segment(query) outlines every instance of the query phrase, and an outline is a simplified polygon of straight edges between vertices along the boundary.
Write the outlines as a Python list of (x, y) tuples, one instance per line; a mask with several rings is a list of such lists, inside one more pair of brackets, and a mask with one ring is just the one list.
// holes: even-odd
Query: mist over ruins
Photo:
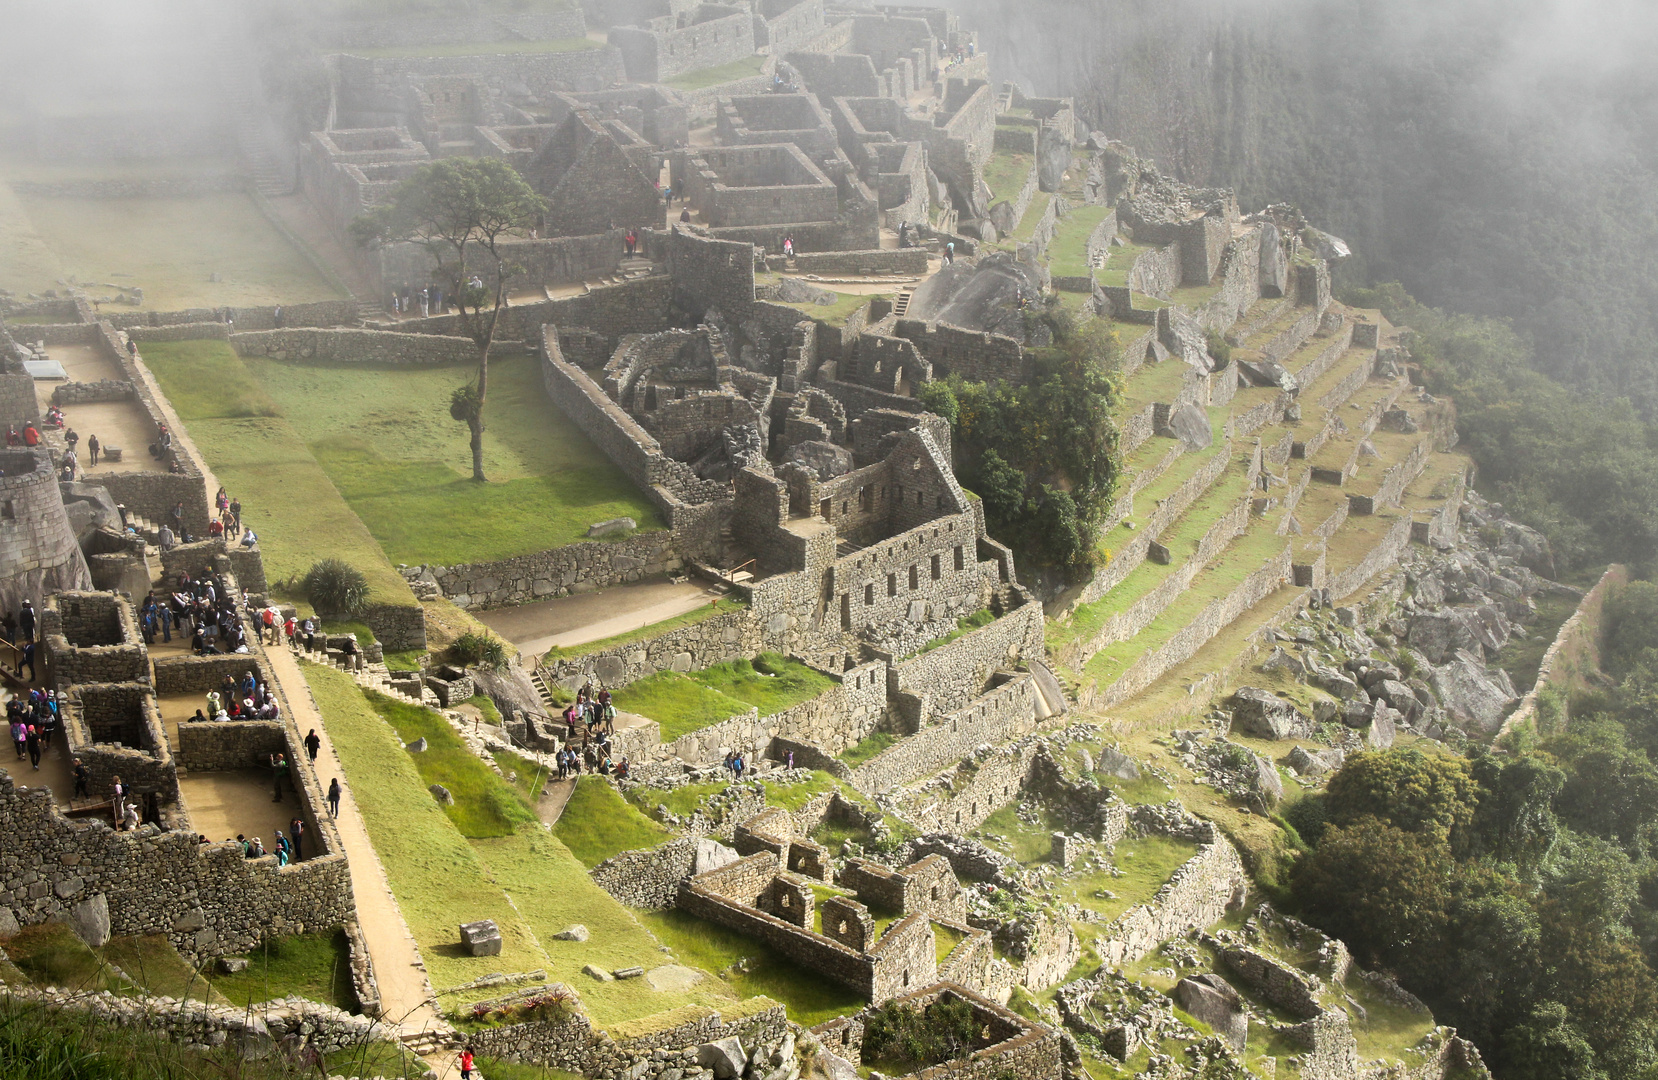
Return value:
[(785, 0), (153, 0), (125, 6), (75, 0), (9, 13), (0, 111), (0, 679), (15, 756), (0, 759), (0, 1074), (11, 1077), (443, 1078), (503, 1080), (1272, 1080), (1637, 1079), (1658, 1068), (1658, 599), (1658, 444), (1651, 210), (1658, 146), (1644, 12), (1561, 1), (1404, 3), (1386, 17), (1326, 0), (968, 0), (942, 7)]

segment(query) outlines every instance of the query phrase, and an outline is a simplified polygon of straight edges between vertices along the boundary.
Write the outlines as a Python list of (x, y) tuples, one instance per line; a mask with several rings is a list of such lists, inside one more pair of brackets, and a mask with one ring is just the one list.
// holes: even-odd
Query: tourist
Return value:
[(66, 430), (64, 437), (67, 451), (75, 451), (79, 445), (80, 436), (71, 428)]
[(36, 625), (36, 614), (30, 599), (26, 598), (22, 601), (18, 616), (18, 625), (25, 642), (34, 641)]
[(50, 748), (57, 732), (59, 718), (57, 713), (55, 700), (51, 700), (40, 725), (40, 741), (42, 748)]
[(170, 606), (165, 602), (155, 604), (155, 620), (163, 635), (163, 644), (171, 642), (171, 628), (173, 620)]
[(20, 714), (14, 714), (11, 724), (11, 733), (15, 748), (17, 760), (22, 760), (26, 753), (27, 725)]
[(327, 795), (330, 817), (337, 817), (341, 792), (341, 788), (338, 776), (331, 780)]
[(127, 804), (121, 817), (120, 828), (124, 831), (134, 831), (140, 826), (140, 818), (136, 803)]
[(241, 515), (242, 507), (238, 499), (233, 498), (228, 507), (234, 527), (239, 535), (242, 529), (241, 520)]
[(250, 529), (244, 533), (241, 542), (241, 546), (247, 549), (252, 549), (257, 545), (258, 539), (254, 532)]
[(282, 832), (278, 829), (275, 839), (277, 863), (279, 868), (288, 864), (289, 860), (289, 847), (286, 839)]
[(474, 1067), (474, 1052), (472, 1046), (468, 1045), (462, 1051), (459, 1058), (459, 1063), (461, 1080), (470, 1080)]
[(624, 757), (617, 764), (615, 768), (614, 775), (617, 780), (627, 779), (629, 772), (629, 759)]
[(32, 422), (27, 422), (22, 433), (22, 438), (25, 445), (29, 447), (35, 447), (39, 445), (41, 439), (41, 435)]
[(310, 762), (314, 764), (320, 749), (321, 741), (314, 728), (311, 728), (303, 741)]
[(36, 643), (31, 640), (25, 643), (22, 649), (18, 672), (18, 678), (23, 680), (23, 668), (27, 667), (30, 673), (27, 681), (34, 681), (36, 677), (35, 661), (36, 651)]
[(304, 823), (301, 818), (295, 817), (290, 823), (291, 844), (293, 853), (293, 858), (296, 862), (302, 860), (302, 840), (304, 829)]
[(943, 261), (945, 265), (953, 265), (955, 249), (956, 248), (953, 240), (946, 243), (943, 255)]
[(792, 771), (794, 768), (794, 752), (790, 750), (786, 752), (786, 768)]
[(35, 725), (28, 725), (26, 733), (26, 744), (28, 754), (33, 770), (38, 771), (40, 766), (41, 752), (40, 732)]
[(278, 753), (272, 755), (271, 761), (274, 777), (274, 793), (273, 802), (281, 802), (283, 789), (288, 780), (289, 766), (284, 754)]
[(786, 258), (792, 259), (795, 251), (792, 236), (785, 236), (783, 243), (783, 252)]
[(625, 257), (631, 257), (634, 255), (637, 241), (637, 237), (634, 231), (630, 228), (624, 234)]
[(89, 771), (81, 759), (75, 758), (73, 765), (74, 788), (72, 798), (89, 798)]
[(117, 825), (124, 814), (126, 789), (118, 774), (112, 777), (112, 805)]
[(427, 287), (422, 287), (419, 292), (419, 299), (421, 314), (423, 318), (429, 317), (429, 302), (430, 296)]
[(266, 853), (261, 837), (254, 837), (251, 843), (251, 849), (248, 856), (250, 858), (258, 858), (265, 857)]

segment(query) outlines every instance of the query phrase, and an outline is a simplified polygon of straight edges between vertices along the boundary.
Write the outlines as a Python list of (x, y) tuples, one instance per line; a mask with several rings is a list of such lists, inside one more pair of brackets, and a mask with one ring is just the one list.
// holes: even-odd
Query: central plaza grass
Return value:
[[(114, 281), (143, 288), (145, 307), (156, 310), (311, 302), (343, 298), (261, 212), (247, 193), (230, 192), (185, 198), (65, 198), (25, 196), (17, 200), (36, 234), (64, 274), (88, 282)], [(53, 281), (19, 281), (27, 290), (55, 286)]]
[(659, 671), (614, 693), (613, 699), (616, 709), (656, 720), (661, 727), (661, 739), (665, 743), (747, 711), (749, 704), (714, 690), (683, 674), (671, 671)]
[(411, 757), (425, 785), (441, 785), (451, 793), (455, 803), (442, 808), (463, 836), (470, 838), (511, 836), (518, 826), (537, 820), (533, 809), (515, 787), (507, 783), (466, 747), (446, 718), (424, 707), (401, 702), (371, 691), (366, 696), (373, 709), (390, 724), (405, 745), (425, 738), (427, 749)]
[(358, 1005), (352, 986), (349, 946), (344, 930), (292, 936), (269, 939), (245, 955), (250, 961), (247, 970), (233, 975), (208, 973), (213, 989), (236, 1006), (242, 1007), (295, 994), (349, 1011)]
[(704, 670), (690, 673), (690, 678), (718, 692), (758, 708), (760, 717), (770, 716), (816, 697), (836, 685), (831, 678), (797, 661), (777, 653), (765, 653), (750, 661), (740, 660), (714, 665)]
[(652, 504), (545, 395), (536, 358), (516, 355), (491, 361), (483, 460), (490, 482), (480, 487), (471, 480), (471, 456), (466, 427), (449, 417), (451, 391), (475, 377), (472, 365), (416, 368), (353, 364), (300, 364), (252, 358), (245, 365), (306, 442), (337, 488), (394, 562), (450, 564), (504, 559), (584, 540), (591, 524), (626, 515), (648, 530), (662, 524)]
[(243, 503), (243, 522), (259, 535), (267, 576), (276, 592), (285, 593), (283, 582), (301, 577), (316, 561), (335, 556), (358, 568), (369, 581), (372, 602), (414, 605), (413, 594), (368, 530), (339, 494), (292, 425), (276, 413), (276, 407), (228, 344), (217, 340), (145, 344), (141, 354), (221, 484)]
[[(711, 978), (688, 992), (657, 992), (643, 979), (598, 983), (580, 972), (588, 962), (609, 970), (637, 964), (648, 968), (674, 961), (635, 917), (594, 883), (572, 851), (538, 824), (522, 825), (511, 835), (468, 840), (430, 794), (402, 740), (345, 673), (306, 663), (305, 673), (393, 893), (439, 992), (490, 972), (546, 969), (551, 979), (579, 988), (585, 1010), (599, 1024), (631, 1019), (690, 1004), (729, 1005), (731, 989)], [(458, 945), (458, 923), (493, 918), (503, 934), (502, 954), (492, 957), (468, 957)], [(585, 924), (592, 934), (588, 942), (558, 941), (553, 936), (571, 923)], [(470, 999), (491, 996), (488, 989), (440, 997), (441, 1007), (454, 1010)]]

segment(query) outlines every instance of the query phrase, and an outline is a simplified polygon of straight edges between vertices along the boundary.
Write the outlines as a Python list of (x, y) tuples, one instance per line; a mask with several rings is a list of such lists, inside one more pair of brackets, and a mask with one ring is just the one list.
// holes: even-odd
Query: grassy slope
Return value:
[(720, 664), (690, 674), (690, 678), (709, 688), (758, 708), (761, 716), (769, 716), (816, 697), (835, 685), (833, 680), (801, 663), (778, 654), (764, 654), (753, 663), (742, 661)]
[(668, 742), (747, 711), (748, 703), (727, 696), (677, 672), (662, 671), (635, 682), (615, 693), (613, 699), (617, 709), (646, 717), (660, 723), (662, 741)]
[(533, 357), (508, 357), (490, 364), (490, 398), (486, 408), (485, 470), (492, 483), (480, 488), (471, 481), (471, 457), (465, 430), (447, 414), (450, 392), (473, 377), (473, 367), (400, 368), (361, 365), (299, 364), (252, 358), (245, 363), (279, 410), (289, 418), (338, 489), (394, 562), (449, 564), (503, 559), (583, 540), (590, 524), (617, 517), (633, 517), (644, 530), (663, 526), (651, 502), (546, 398)]
[(373, 709), (390, 724), (405, 745), (422, 738), (427, 739), (427, 750), (409, 755), (426, 787), (441, 785), (451, 792), (455, 804), (442, 808), (462, 835), (471, 838), (511, 836), (519, 825), (535, 821), (534, 809), (526, 803), (517, 791), (467, 748), (448, 721), (430, 709), (393, 700), (385, 695), (371, 692), (366, 696)]
[(1072, 210), (1057, 225), (1049, 250), (1051, 272), (1057, 276), (1081, 277), (1088, 275), (1087, 242), (1094, 229), (1104, 218), (1108, 208), (1102, 207), (1084, 206)]
[(314, 562), (327, 557), (342, 558), (366, 574), (374, 601), (414, 605), (413, 594), (370, 534), (326, 476), (290, 423), (274, 414), (276, 407), (226, 343), (209, 341), (146, 344), (141, 352), (214, 473), (230, 492), (244, 502), (243, 521), (260, 535), (267, 573), (273, 585), (291, 576), (302, 576)]
[[(589, 879), (585, 869), (567, 847), (535, 825), (522, 826), (514, 835), (467, 841), (428, 793), (415, 765), (390, 726), (368, 705), (364, 695), (343, 673), (306, 664), (307, 675), (398, 903), (439, 991), (492, 971), (521, 971), (545, 967), (552, 978), (578, 988), (588, 1011), (599, 1024), (627, 1019), (689, 1004), (728, 1001), (727, 990), (713, 982), (686, 993), (658, 993), (642, 979), (598, 984), (579, 970), (590, 961), (608, 969), (634, 964), (649, 966), (672, 961), (638, 921)], [(483, 918), (494, 918), (502, 930), (503, 950), (499, 957), (471, 958), (460, 954), (456, 924)], [(552, 934), (577, 921), (589, 927), (591, 939), (584, 943), (553, 940)], [(444, 1005), (451, 1006), (465, 998), (446, 995)]]
[(645, 816), (633, 804), (626, 801), (609, 781), (599, 776), (585, 775), (577, 780), (575, 789), (552, 832), (586, 867), (592, 867), (623, 851), (655, 847), (672, 837), (668, 830)]
[(664, 85), (680, 90), (698, 90), (724, 83), (759, 75), (765, 58), (757, 54), (721, 66), (688, 72), (667, 80)]

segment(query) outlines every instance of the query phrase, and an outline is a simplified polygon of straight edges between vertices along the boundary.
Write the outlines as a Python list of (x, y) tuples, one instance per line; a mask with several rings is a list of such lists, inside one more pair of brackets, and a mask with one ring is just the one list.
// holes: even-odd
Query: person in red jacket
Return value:
[(38, 446), (41, 438), (40, 434), (32, 422), (27, 423), (22, 434), (25, 445), (31, 447)]

